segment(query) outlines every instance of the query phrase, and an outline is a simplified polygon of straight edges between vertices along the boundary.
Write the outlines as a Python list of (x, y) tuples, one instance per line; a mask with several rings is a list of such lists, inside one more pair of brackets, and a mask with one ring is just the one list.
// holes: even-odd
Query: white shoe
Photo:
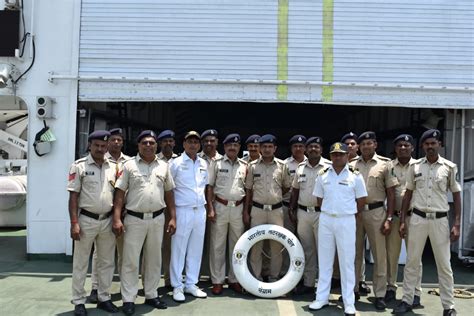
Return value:
[(185, 301), (185, 297), (183, 292), (183, 288), (174, 288), (173, 291), (173, 300), (179, 302), (183, 302)]
[(192, 285), (184, 288), (184, 293), (190, 294), (194, 296), (194, 297), (201, 298), (206, 298), (207, 296), (207, 294), (196, 286), (197, 285)]
[(356, 310), (354, 306), (352, 305), (353, 306), (348, 306), (346, 307), (345, 305), (344, 312), (345, 314), (354, 315), (356, 314)]
[(309, 305), (309, 309), (312, 310), (319, 310), (329, 305), (329, 302), (327, 301), (319, 301), (315, 300)]

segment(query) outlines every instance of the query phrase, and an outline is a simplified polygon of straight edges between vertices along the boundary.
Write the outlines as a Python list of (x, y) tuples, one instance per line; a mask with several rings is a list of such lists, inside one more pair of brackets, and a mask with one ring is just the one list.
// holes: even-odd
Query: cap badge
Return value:
[(300, 141), (301, 143), (302, 139), (301, 137), (300, 137), (298, 137), (298, 141)]
[(334, 150), (341, 150), (341, 144), (339, 143), (335, 143), (334, 148)]
[(234, 137), (234, 142), (237, 142), (238, 140), (238, 138), (236, 137)]
[(437, 131), (433, 132), (433, 136), (436, 137), (437, 136), (437, 132), (435, 132)]
[(407, 136), (405, 136), (405, 141), (408, 141), (409, 139), (409, 137)]
[(367, 134), (366, 133), (365, 138), (369, 139), (367, 138), (370, 138), (370, 134)]

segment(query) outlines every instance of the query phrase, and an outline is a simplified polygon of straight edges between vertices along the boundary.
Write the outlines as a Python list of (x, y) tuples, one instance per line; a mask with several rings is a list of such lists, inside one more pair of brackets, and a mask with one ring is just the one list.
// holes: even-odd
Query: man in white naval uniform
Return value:
[[(200, 298), (206, 298), (207, 294), (201, 290), (196, 285), (198, 282), (203, 250), (204, 236), (206, 223), (205, 192), (205, 188), (208, 183), (208, 166), (205, 160), (199, 157), (197, 154), (200, 148), (200, 134), (194, 131), (190, 131), (185, 135), (183, 144), (184, 150), (181, 156), (174, 159), (170, 164), (170, 170), (176, 186), (174, 190), (175, 195), (176, 213), (176, 233), (172, 236), (171, 245), (170, 278), (173, 289), (173, 299), (178, 302), (185, 301), (184, 292)], [(186, 269), (186, 276), (185, 283), (182, 282), (182, 274), (185, 267)]]
[(318, 253), (319, 273), (318, 284), (315, 301), (309, 305), (309, 309), (318, 310), (328, 305), (334, 257), (337, 248), (338, 255), (345, 315), (355, 315), (355, 296), (353, 291), (355, 284), (355, 274), (354, 270), (356, 230), (356, 219), (364, 208), (367, 192), (363, 176), (348, 165), (348, 154), (347, 145), (340, 143), (334, 143), (330, 149), (330, 156), (333, 166), (321, 170), (316, 182), (313, 194), (317, 197), (318, 203), (321, 207), (321, 214), (319, 220), (318, 243)]

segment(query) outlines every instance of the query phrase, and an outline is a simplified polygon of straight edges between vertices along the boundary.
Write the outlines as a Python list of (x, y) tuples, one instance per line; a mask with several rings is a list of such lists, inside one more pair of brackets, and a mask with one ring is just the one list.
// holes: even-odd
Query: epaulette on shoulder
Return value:
[(355, 157), (354, 157), (349, 160), (349, 162), (353, 162), (358, 160), (359, 158), (359, 156)]
[(248, 162), (249, 167), (251, 165), (256, 165), (259, 161), (259, 159), (258, 159)]
[(329, 170), (329, 167), (328, 167), (321, 169), (318, 173), (319, 175), (323, 175), (325, 173)]
[(243, 159), (242, 158), (238, 158), (238, 161), (245, 164), (246, 165), (250, 164), (249, 163)]
[(383, 156), (378, 155), (378, 158), (383, 161), (391, 161), (391, 159)]
[(424, 158), (420, 158), (416, 160), (412, 163), (415, 164), (419, 164), (423, 162), (424, 160)]
[(274, 158), (275, 162), (276, 162), (280, 164), (285, 164), (285, 161), (282, 160), (278, 158)]
[(298, 167), (306, 165), (307, 162), (305, 161), (301, 162), (298, 164)]
[(360, 174), (359, 170), (350, 165), (349, 166), (349, 171), (350, 171), (355, 174), (357, 175)]
[(444, 159), (443, 163), (447, 166), (451, 168), (457, 167), (456, 166), (456, 164), (446, 159)]
[(216, 162), (224, 159), (224, 156), (219, 156), (221, 157), (216, 157), (218, 158), (214, 159), (215, 162), (216, 160)]
[(87, 156), (85, 157), (83, 157), (75, 161), (75, 164), (81, 163), (87, 161)]

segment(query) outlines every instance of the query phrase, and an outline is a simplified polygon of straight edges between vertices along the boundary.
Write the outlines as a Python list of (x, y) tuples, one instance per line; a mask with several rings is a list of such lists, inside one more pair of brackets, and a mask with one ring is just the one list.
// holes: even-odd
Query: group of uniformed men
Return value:
[[(174, 131), (166, 130), (157, 135), (151, 130), (142, 131), (137, 138), (138, 152), (135, 157), (125, 156), (121, 151), (123, 144), (122, 130), (117, 128), (109, 131), (94, 131), (89, 136), (89, 155), (72, 163), (68, 177), (69, 205), (71, 236), (74, 241), (72, 292), (75, 315), (87, 315), (85, 283), (90, 253), (94, 247), (91, 296), (97, 300), (97, 307), (114, 314), (119, 310), (111, 301), (110, 292), (115, 265), (115, 247), (118, 255), (117, 265), (121, 283), (122, 311), (128, 315), (134, 314), (141, 272), (146, 304), (158, 309), (166, 308), (157, 291), (163, 266), (165, 286), (173, 288), (173, 299), (178, 302), (185, 302), (185, 293), (204, 299), (208, 294), (197, 287), (207, 225), (209, 229), (209, 264), (213, 295), (221, 295), (226, 279), (226, 255), (231, 263), (234, 245), (246, 229), (263, 224), (280, 225), (296, 233), (304, 249), (306, 263), (302, 282), (293, 290), (295, 294), (314, 292), (317, 278), (316, 299), (308, 306), (312, 310), (318, 310), (328, 305), (331, 284), (339, 278), (345, 315), (356, 314), (355, 301), (372, 290), (365, 284), (364, 260), (365, 240), (367, 235), (374, 260), (373, 275), (374, 307), (383, 311), (388, 301), (396, 299), (398, 262), (403, 237), (407, 245), (407, 261), (404, 271), (402, 302), (394, 309), (394, 313), (404, 313), (420, 305), (422, 265), (421, 258), (426, 239), (430, 238), (438, 270), (443, 315), (456, 315), (453, 297), (453, 278), (450, 262), (450, 242), (458, 239), (461, 208), (456, 165), (439, 155), (441, 133), (437, 130), (427, 130), (419, 139), (426, 156), (416, 161), (412, 156), (415, 144), (412, 135), (402, 134), (393, 140), (396, 158), (392, 160), (378, 155), (376, 135), (370, 131), (360, 134), (348, 133), (330, 148), (330, 160), (323, 158), (323, 138), (295, 135), (289, 140), (292, 156), (283, 161), (275, 157), (277, 138), (271, 134), (249, 136), (245, 142), (249, 155), (238, 159), (242, 137), (234, 132), (223, 139), (224, 155), (217, 153), (218, 133), (213, 128), (202, 132), (190, 131), (183, 137), (184, 152), (179, 156), (173, 152), (175, 137)], [(250, 264), (255, 278), (271, 282), (278, 280), (288, 268), (279, 242), (256, 243), (250, 252)], [(453, 192), (454, 208), (454, 226), (450, 229), (447, 215), (449, 210), (447, 190)], [(244, 293), (229, 265), (227, 280), (229, 288)], [(270, 252), (271, 260), (262, 260), (262, 253)]]

